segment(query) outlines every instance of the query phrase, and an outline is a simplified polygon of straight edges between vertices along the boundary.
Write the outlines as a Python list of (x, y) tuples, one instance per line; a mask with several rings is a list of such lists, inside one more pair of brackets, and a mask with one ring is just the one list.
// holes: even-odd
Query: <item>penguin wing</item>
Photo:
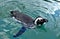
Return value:
[(26, 27), (23, 26), (18, 32), (17, 34), (12, 37), (17, 37), (21, 35), (26, 31)]

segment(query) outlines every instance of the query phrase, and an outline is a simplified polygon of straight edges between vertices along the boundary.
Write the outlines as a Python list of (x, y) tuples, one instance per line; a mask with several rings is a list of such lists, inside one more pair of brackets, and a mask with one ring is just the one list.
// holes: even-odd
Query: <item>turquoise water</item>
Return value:
[[(39, 1), (35, 0), (0, 0), (0, 39), (60, 39), (60, 7), (59, 2), (53, 1), (47, 2), (49, 1), (37, 0)], [(10, 11), (13, 10), (18, 10), (26, 14), (35, 19), (37, 16), (42, 16), (44, 18), (48, 19), (48, 23), (47, 23), (41, 26), (44, 26), (41, 28), (31, 29), (27, 29), (25, 33), (20, 36), (16, 38), (13, 38), (13, 35), (17, 33), (22, 26), (21, 24), (17, 23), (14, 19), (10, 17)]]

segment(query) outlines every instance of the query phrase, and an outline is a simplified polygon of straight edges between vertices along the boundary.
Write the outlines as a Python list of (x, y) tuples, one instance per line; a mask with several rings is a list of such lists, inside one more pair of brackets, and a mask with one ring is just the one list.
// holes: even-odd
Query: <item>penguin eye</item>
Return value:
[(39, 21), (43, 22), (43, 18), (42, 20)]

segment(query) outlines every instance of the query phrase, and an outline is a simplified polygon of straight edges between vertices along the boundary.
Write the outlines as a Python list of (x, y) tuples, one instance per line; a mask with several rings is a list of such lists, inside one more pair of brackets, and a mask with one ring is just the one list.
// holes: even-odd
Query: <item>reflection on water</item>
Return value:
[[(0, 39), (60, 39), (60, 30), (59, 32), (60, 28), (60, 9), (59, 11), (60, 7), (59, 9), (60, 6), (58, 2), (54, 1), (47, 1), (37, 0), (39, 1), (35, 0), (29, 0), (31, 1), (27, 0), (17, 0), (19, 1), (15, 0), (0, 0)], [(41, 16), (44, 18), (48, 19), (48, 23), (47, 23), (42, 26), (44, 26), (44, 30), (43, 28), (31, 29), (27, 29), (27, 30), (24, 34), (17, 38), (13, 38), (12, 36), (17, 33), (22, 26), (22, 25), (18, 23), (10, 17), (10, 11), (13, 10), (19, 10), (19, 11), (24, 13), (35, 19), (36, 17), (40, 15)], [(45, 32), (46, 29), (47, 32)]]

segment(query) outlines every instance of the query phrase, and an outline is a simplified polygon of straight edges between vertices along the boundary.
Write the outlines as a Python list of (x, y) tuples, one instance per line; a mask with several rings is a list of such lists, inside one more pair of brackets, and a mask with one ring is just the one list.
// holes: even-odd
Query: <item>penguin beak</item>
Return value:
[(44, 22), (48, 22), (48, 20), (47, 19), (43, 19)]

